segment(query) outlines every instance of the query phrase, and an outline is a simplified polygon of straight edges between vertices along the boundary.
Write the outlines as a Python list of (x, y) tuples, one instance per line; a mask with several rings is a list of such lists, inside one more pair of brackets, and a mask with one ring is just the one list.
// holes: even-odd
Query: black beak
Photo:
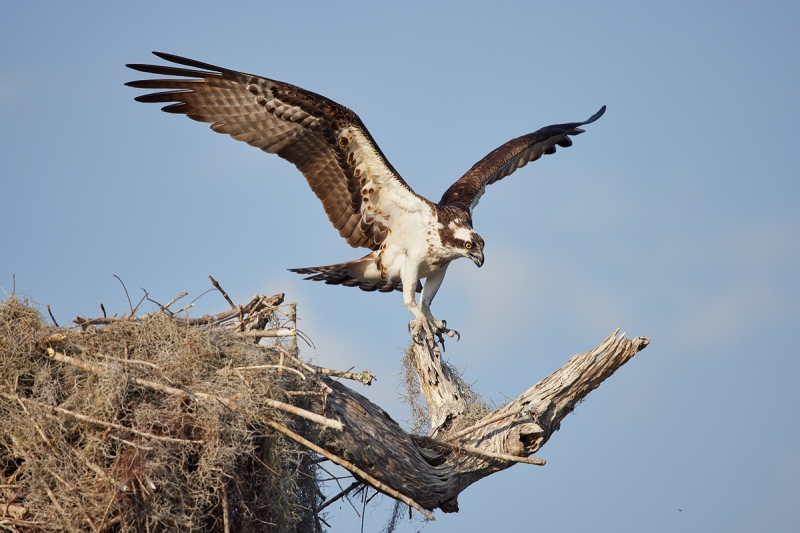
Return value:
[(470, 257), (473, 261), (479, 268), (483, 265), (484, 261), (484, 255), (482, 251), (477, 251), (469, 254)]

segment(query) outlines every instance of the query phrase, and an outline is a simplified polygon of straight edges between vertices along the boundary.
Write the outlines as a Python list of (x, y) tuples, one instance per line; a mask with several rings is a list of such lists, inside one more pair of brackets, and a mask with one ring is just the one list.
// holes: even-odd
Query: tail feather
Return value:
[[(364, 291), (371, 292), (375, 291), (382, 292), (402, 291), (402, 281), (389, 281), (381, 278), (377, 279), (368, 279), (356, 277), (358, 272), (362, 271), (366, 257), (358, 260), (325, 266), (288, 269), (299, 274), (309, 275), (304, 280), (322, 281), (331, 285), (340, 285), (348, 287), (357, 287)], [(422, 284), (418, 281), (416, 291), (421, 292)]]

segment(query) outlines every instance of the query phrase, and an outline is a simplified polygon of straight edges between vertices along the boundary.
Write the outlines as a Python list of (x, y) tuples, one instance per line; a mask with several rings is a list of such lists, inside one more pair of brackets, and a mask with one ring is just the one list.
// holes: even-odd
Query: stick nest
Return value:
[(300, 432), (310, 422), (274, 406), (288, 404), (299, 407), (320, 390), (318, 381), (296, 357), (296, 337), (273, 338), (265, 345), (258, 332), (285, 332), (295, 316), (281, 312), (282, 295), (271, 297), (255, 297), (250, 303), (213, 317), (179, 318), (162, 305), (159, 312), (141, 317), (78, 319), (73, 329), (50, 327), (33, 306), (12, 296), (0, 305), (0, 531), (220, 531), (307, 532), (322, 529), (315, 513), (321, 498), (315, 471), (316, 455), (273, 429), (275, 424)]

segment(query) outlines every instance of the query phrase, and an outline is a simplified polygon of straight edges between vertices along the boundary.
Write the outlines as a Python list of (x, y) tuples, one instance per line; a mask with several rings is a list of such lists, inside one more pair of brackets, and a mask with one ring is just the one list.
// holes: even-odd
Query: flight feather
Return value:
[(429, 203), (414, 193), (387, 160), (358, 116), (350, 109), (320, 95), (291, 84), (243, 73), (169, 54), (154, 52), (160, 58), (191, 68), (137, 64), (127, 66), (145, 73), (176, 77), (128, 82), (128, 86), (145, 89), (166, 89), (166, 91), (140, 95), (135, 100), (147, 103), (167, 103), (163, 111), (184, 115), (194, 120), (210, 123), (212, 130), (279, 156), (294, 164), (307, 180), (333, 225), (351, 246), (377, 250), (385, 239), (392, 217), (403, 211), (419, 210)]

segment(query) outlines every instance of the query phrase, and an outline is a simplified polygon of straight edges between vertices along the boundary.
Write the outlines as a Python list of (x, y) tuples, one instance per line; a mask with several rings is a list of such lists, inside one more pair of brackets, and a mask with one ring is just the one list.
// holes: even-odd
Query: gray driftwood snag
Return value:
[(458, 495), (471, 484), (491, 474), (522, 462), (544, 465), (544, 461), (528, 458), (542, 447), (559, 427), (562, 419), (574, 409), (575, 405), (649, 343), (646, 337), (627, 338), (617, 330), (594, 349), (574, 356), (562, 367), (520, 395), (517, 399), (476, 419), (470, 405), (472, 392), (440, 357), (438, 348), (412, 343), (409, 350), (426, 402), (432, 425), (427, 436), (413, 435), (407, 432), (384, 411), (365, 397), (337, 382), (327, 380), (331, 392), (314, 406), (317, 411), (342, 422), (344, 431), (314, 428), (312, 439), (325, 449), (357, 466), (372, 477), (430, 511), (438, 508), (445, 512), (458, 512)]

